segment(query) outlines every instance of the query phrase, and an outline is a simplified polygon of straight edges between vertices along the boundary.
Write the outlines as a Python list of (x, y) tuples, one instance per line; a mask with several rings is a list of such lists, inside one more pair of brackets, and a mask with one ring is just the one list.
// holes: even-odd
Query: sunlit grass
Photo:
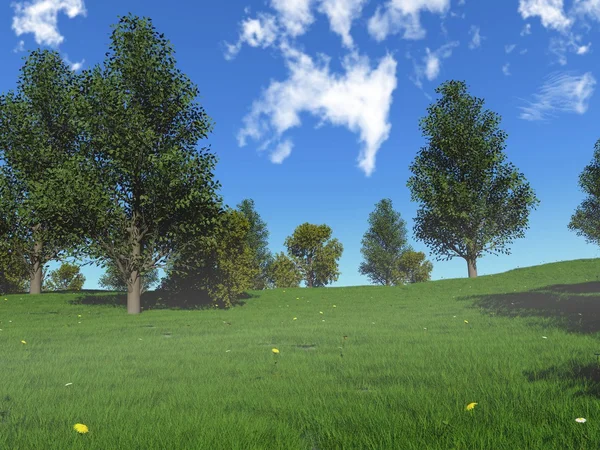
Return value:
[(82, 294), (9, 295), (0, 301), (0, 449), (321, 449), (511, 449), (600, 449), (600, 370), (597, 355), (600, 351), (600, 260), (580, 260), (534, 267), (475, 279), (446, 280), (401, 287), (301, 288), (258, 292), (242, 306), (227, 311), (147, 310), (137, 316), (128, 315), (124, 307), (68, 303)]

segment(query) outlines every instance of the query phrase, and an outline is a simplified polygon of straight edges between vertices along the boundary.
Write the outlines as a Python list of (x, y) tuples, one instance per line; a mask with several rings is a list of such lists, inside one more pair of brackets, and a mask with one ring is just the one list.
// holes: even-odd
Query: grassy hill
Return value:
[[(587, 259), (541, 265), (473, 279), (452, 279), (400, 287), (376, 286), (255, 291), (244, 305), (226, 311), (204, 310), (146, 309), (138, 316), (127, 315), (125, 307), (82, 300), (91, 292), (0, 296), (0, 449), (289, 449), (489, 449), (600, 449), (600, 369), (596, 354), (600, 352), (600, 259)], [(85, 424), (90, 432), (81, 435), (72, 428), (77, 423)]]

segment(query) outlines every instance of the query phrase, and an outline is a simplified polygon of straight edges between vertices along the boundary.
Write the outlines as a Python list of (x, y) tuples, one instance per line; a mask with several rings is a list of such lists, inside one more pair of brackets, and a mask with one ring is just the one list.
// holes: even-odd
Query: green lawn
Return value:
[[(257, 292), (245, 304), (227, 311), (163, 309), (145, 310), (138, 316), (128, 315), (124, 306), (73, 303), (85, 293), (0, 296), (0, 450), (128, 449), (244, 449), (412, 449), (559, 450), (600, 449), (600, 372), (595, 354), (600, 352), (600, 260), (589, 259), (542, 265), (474, 279), (444, 280), (402, 287), (303, 288)], [(72, 428), (79, 422), (90, 430), (82, 435)], [(478, 403), (472, 411), (464, 409), (471, 402)]]

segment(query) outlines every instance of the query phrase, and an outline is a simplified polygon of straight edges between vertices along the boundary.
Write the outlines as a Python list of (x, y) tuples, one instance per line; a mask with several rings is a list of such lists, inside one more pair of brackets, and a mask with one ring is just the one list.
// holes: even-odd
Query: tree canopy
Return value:
[(496, 113), (482, 109), (484, 100), (468, 95), (466, 83), (457, 81), (447, 81), (435, 90), (442, 96), (436, 103), (428, 107), (428, 116), (420, 120), (420, 127), (428, 144), (420, 150), (410, 168), (413, 175), (409, 178), (407, 185), (411, 191), (411, 200), (421, 202), (415, 221), (414, 231), (416, 238), (425, 242), (437, 256), (437, 260), (461, 257), (467, 261), (469, 278), (477, 275), (476, 261), (485, 253), (498, 254), (510, 254), (508, 246), (514, 239), (524, 237), (524, 230), (528, 228), (529, 213), (539, 202), (524, 176), (510, 163), (503, 163), (507, 156), (503, 153), (507, 134), (499, 129), (500, 117)]

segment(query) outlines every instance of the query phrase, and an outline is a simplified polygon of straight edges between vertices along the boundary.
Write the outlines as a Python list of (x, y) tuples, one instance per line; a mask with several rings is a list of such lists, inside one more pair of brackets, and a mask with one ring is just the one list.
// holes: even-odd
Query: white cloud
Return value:
[(572, 25), (572, 20), (566, 16), (563, 10), (563, 0), (519, 0), (519, 6), (518, 11), (525, 20), (531, 17), (539, 16), (544, 27), (549, 28), (553, 28), (560, 31), (564, 31)]
[(519, 54), (523, 55), (527, 53), (528, 50), (526, 49), (524, 49), (520, 51)]
[(311, 12), (311, 8), (315, 0), (271, 0), (270, 2), (272, 7), (278, 12), (279, 20), (286, 29), (288, 35), (292, 37), (296, 37), (304, 34), (308, 28), (314, 21), (314, 17)]
[(522, 36), (528, 35), (531, 34), (531, 26), (528, 22), (524, 27), (520, 34)]
[(517, 44), (512, 44), (508, 45), (505, 45), (505, 52), (508, 54), (512, 52), (515, 49), (516, 45)]
[(507, 76), (511, 75), (510, 71), (509, 70), (510, 63), (506, 63), (506, 64), (502, 66), (502, 70), (503, 74)]
[(465, 5), (465, 0), (459, 0), (458, 3), (459, 6)]
[(477, 48), (481, 46), (481, 40), (486, 38), (480, 35), (480, 28), (476, 26), (471, 26), (470, 31), (469, 33), (472, 34), (472, 39), (468, 46), (471, 49)]
[(353, 48), (353, 40), (350, 33), (352, 22), (360, 16), (363, 7), (368, 0), (322, 0), (318, 10), (329, 17), (330, 26), (333, 31), (341, 36), (344, 47)]
[[(358, 165), (369, 177), (375, 168), (376, 154), (382, 144), (388, 137), (391, 128), (388, 118), (393, 92), (397, 86), (396, 71), (396, 62), (391, 55), (385, 56), (374, 70), (370, 68), (369, 59), (354, 52), (344, 58), (343, 63), (345, 74), (339, 75), (330, 73), (327, 58), (321, 57), (321, 64), (315, 64), (311, 57), (283, 43), (282, 49), (290, 74), (288, 79), (282, 82), (273, 80), (259, 100), (254, 102), (250, 113), (244, 119), (244, 128), (237, 134), (240, 147), (246, 145), (247, 138), (259, 140), (266, 136), (267, 140), (262, 147), (281, 136), (288, 129), (301, 125), (299, 113), (306, 111), (326, 122), (347, 127), (350, 131), (358, 133), (363, 144), (358, 157)], [(273, 153), (272, 158), (279, 159), (289, 148), (291, 152), (291, 141), (284, 141)]]
[(86, 16), (85, 6), (83, 0), (34, 0), (31, 2), (17, 2), (11, 3), (15, 10), (15, 16), (13, 17), (12, 28), (15, 32), (17, 36), (27, 33), (33, 33), (37, 44), (40, 45), (57, 46), (63, 42), (64, 38), (59, 32), (57, 26), (57, 18), (59, 11), (64, 11), (70, 19), (79, 15)]
[(24, 43), (24, 41), (22, 40), (20, 40), (16, 47), (13, 50), (13, 52), (18, 53), (16, 52), (21, 52), (25, 50)]
[(550, 39), (549, 51), (558, 57), (558, 63), (561, 65), (566, 65), (567, 63), (566, 53), (569, 51), (577, 54), (582, 55), (588, 52), (591, 46), (591, 42), (586, 45), (580, 45), (581, 36), (568, 33), (567, 37), (559, 36)]
[(240, 50), (243, 43), (246, 43), (251, 46), (265, 48), (273, 44), (276, 40), (278, 31), (276, 22), (274, 16), (267, 14), (259, 14), (257, 19), (248, 19), (243, 21), (240, 25), (241, 29), (237, 44), (234, 45), (226, 43), (227, 52), (224, 57), (230, 61)]
[(579, 46), (576, 51), (577, 54), (579, 55), (583, 55), (588, 53), (590, 49), (591, 45), (591, 43), (586, 44), (588, 45)]
[(293, 143), (287, 138), (285, 141), (279, 144), (275, 150), (271, 153), (270, 158), (271, 162), (277, 164), (281, 164), (291, 153), (293, 147)]
[(580, 15), (587, 15), (600, 22), (600, 0), (575, 0), (573, 7), (573, 13)]
[(65, 63), (70, 67), (72, 71), (76, 71), (80, 70), (83, 65), (83, 64), (85, 61), (85, 59), (81, 60), (83, 61), (73, 63), (69, 60), (68, 55), (65, 54), (64, 59)]
[(534, 95), (535, 100), (525, 107), (519, 107), (522, 111), (520, 118), (528, 120), (543, 120), (554, 112), (574, 112), (580, 114), (586, 113), (588, 106), (588, 102), (593, 93), (596, 82), (590, 71), (581, 76), (577, 76), (566, 73), (553, 74), (547, 78), (539, 93)]
[(450, 0), (389, 0), (383, 8), (380, 4), (376, 10), (375, 15), (368, 20), (368, 30), (372, 37), (378, 41), (382, 41), (389, 35), (398, 33), (404, 30), (403, 39), (421, 39), (425, 37), (425, 30), (421, 27), (420, 20), (420, 12), (426, 10), (433, 13), (445, 14), (450, 7)]
[(422, 84), (421, 79), (425, 76), (428, 81), (433, 81), (439, 74), (441, 67), (441, 59), (449, 58), (452, 54), (453, 49), (459, 45), (459, 41), (454, 41), (444, 45), (432, 53), (429, 48), (426, 48), (426, 54), (423, 58), (423, 64), (421, 65), (414, 64), (415, 76), (411, 79), (417, 87), (422, 88)]

